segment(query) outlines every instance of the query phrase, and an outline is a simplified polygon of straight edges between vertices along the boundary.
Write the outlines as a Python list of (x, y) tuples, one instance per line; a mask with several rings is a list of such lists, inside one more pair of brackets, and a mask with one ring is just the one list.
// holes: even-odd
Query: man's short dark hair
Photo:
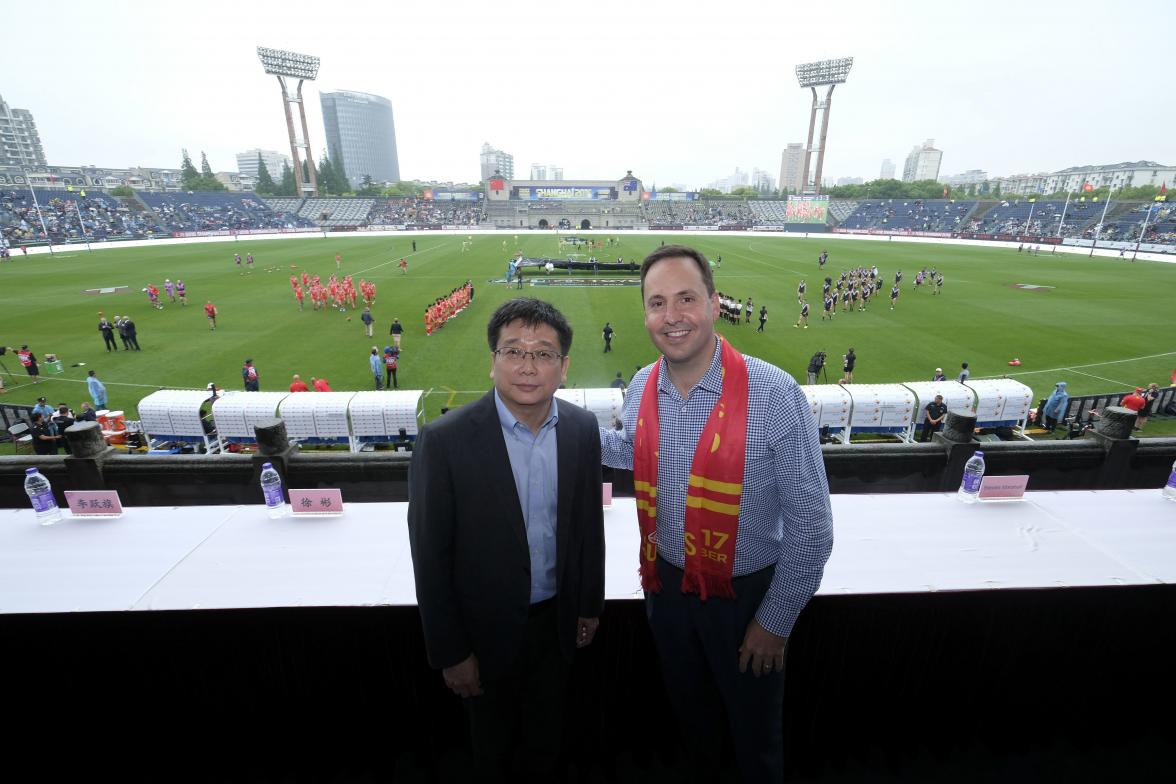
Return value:
[(573, 330), (562, 313), (550, 304), (535, 298), (525, 298), (521, 297), (509, 300), (498, 307), (488, 323), (487, 332), (489, 346), (492, 352), (497, 349), (499, 336), (502, 328), (516, 321), (522, 321), (526, 326), (549, 325), (558, 335), (561, 354), (568, 355), (572, 344)]
[(689, 258), (696, 264), (702, 277), (708, 296), (715, 293), (714, 279), (708, 262), (705, 256), (696, 249), (682, 245), (666, 245), (660, 247), (644, 258), (640, 271), (642, 293), (644, 297), (644, 285), (649, 269), (659, 261), (669, 258)]

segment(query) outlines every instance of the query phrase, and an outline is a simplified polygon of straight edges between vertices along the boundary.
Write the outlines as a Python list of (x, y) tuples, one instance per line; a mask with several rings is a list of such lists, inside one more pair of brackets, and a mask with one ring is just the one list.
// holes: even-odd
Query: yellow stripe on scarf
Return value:
[(686, 507), (700, 508), (708, 511), (732, 516), (737, 518), (739, 513), (739, 505), (724, 503), (700, 496), (688, 495), (686, 499)]
[(737, 496), (741, 495), (742, 486), (741, 483), (731, 483), (712, 480), (692, 474), (690, 474), (688, 482), (691, 487), (697, 487), (714, 492)]

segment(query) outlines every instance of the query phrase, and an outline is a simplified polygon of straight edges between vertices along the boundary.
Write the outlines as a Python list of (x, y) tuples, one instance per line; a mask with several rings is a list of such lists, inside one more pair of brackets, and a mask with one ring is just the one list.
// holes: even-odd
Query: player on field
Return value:
[(216, 331), (216, 320), (218, 313), (216, 308), (211, 301), (207, 301), (203, 311), (206, 313), (206, 317), (210, 325), (210, 331)]
[(891, 306), (891, 310), (894, 310), (899, 297), (900, 291), (898, 284), (896, 283), (892, 288), (890, 294)]
[(803, 323), (803, 328), (808, 329), (808, 318), (810, 310), (810, 306), (807, 302), (803, 302), (798, 320), (794, 327), (799, 328)]
[(826, 294), (823, 301), (824, 309), (822, 315), (822, 320), (828, 318), (830, 321), (834, 318), (836, 299)]
[(806, 291), (806, 282), (803, 278), (798, 284), (797, 293), (797, 299), (799, 305), (804, 302)]

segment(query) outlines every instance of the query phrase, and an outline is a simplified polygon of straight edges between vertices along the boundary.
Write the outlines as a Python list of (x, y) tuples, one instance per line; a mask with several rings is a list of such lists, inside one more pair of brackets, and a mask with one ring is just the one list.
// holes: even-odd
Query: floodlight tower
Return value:
[[(812, 92), (812, 108), (804, 159), (803, 188), (816, 193), (820, 193), (826, 139), (832, 91), (837, 84), (845, 82), (853, 63), (853, 58), (842, 58), (797, 65), (795, 70), (800, 86), (810, 88)], [(818, 147), (812, 145), (818, 109), (822, 111), (822, 120)], [(817, 154), (815, 174), (811, 181), (809, 177), (811, 156), (814, 150)], [(824, 100), (820, 100), (816, 87), (828, 86)]]
[[(317, 181), (315, 167), (310, 149), (305, 110), (302, 98), (302, 85), (305, 80), (313, 81), (316, 77), (320, 62), (318, 57), (282, 50), (271, 49), (258, 46), (257, 53), (266, 73), (276, 75), (282, 90), (283, 102), (293, 162), (296, 191), (300, 196), (317, 196)], [(290, 104), (297, 104), (301, 123), (301, 137), (297, 135)], [(309, 177), (309, 183), (304, 183), (299, 149), (303, 150)], [(286, 81), (286, 77), (299, 79), (295, 93), (291, 94)]]

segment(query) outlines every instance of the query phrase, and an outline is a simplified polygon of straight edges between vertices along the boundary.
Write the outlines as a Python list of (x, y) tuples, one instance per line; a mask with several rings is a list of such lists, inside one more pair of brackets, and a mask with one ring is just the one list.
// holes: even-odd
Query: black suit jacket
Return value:
[[(475, 653), (483, 680), (492, 680), (503, 673), (522, 649), (530, 602), (530, 561), (524, 521), (492, 390), (479, 400), (450, 412), (423, 428), (414, 447), (411, 469), (408, 522), (417, 596), (429, 662), (436, 669), (449, 668)], [(577, 617), (599, 617), (604, 605), (604, 548), (599, 430), (595, 416), (575, 405), (560, 400), (557, 426), (558, 486), (556, 539), (557, 555), (556, 570), (559, 644), (566, 659), (574, 655)]]

